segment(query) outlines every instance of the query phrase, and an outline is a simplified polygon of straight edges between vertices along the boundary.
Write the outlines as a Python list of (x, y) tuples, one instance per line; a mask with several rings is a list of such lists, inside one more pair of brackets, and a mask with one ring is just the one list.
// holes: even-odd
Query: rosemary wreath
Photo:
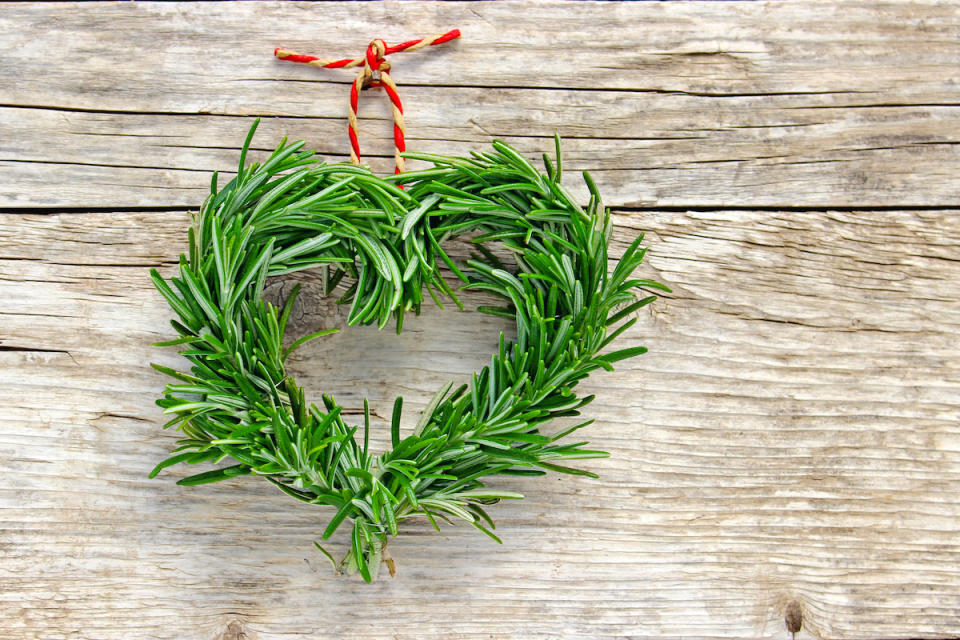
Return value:
[[(157, 403), (183, 435), (172, 455), (157, 465), (149, 477), (176, 463), (234, 463), (179, 480), (178, 485), (198, 485), (245, 475), (261, 475), (287, 494), (307, 503), (332, 506), (335, 511), (322, 536), (327, 540), (345, 520), (352, 521), (352, 546), (338, 567), (373, 580), (382, 561), (395, 571), (385, 545), (405, 519), (421, 515), (437, 527), (437, 519), (461, 518), (499, 542), (484, 506), (523, 495), (487, 486), (488, 475), (542, 475), (548, 470), (597, 477), (561, 463), (608, 455), (564, 438), (593, 421), (588, 420), (547, 436), (540, 428), (552, 419), (576, 415), (594, 396), (578, 397), (572, 389), (591, 372), (647, 351), (641, 346), (600, 353), (637, 320), (631, 314), (656, 298), (638, 291), (667, 288), (653, 281), (630, 278), (645, 254), (638, 237), (608, 272), (609, 215), (590, 176), (583, 173), (592, 198), (584, 209), (561, 184), (562, 166), (558, 139), (555, 163), (544, 154), (545, 175), (507, 144), (493, 142), (493, 150), (466, 158), (407, 153), (433, 167), (383, 179), (360, 166), (321, 163), (300, 143), (283, 140), (265, 163), (244, 163), (256, 123), (243, 144), (237, 176), (220, 190), (214, 173), (210, 195), (189, 228), (189, 254), (180, 256), (178, 275), (166, 280), (154, 269), (151, 279), (177, 315), (171, 323), (179, 336), (158, 346), (178, 345), (191, 366), (188, 372), (152, 365), (174, 379)], [(279, 307), (261, 298), (267, 278), (320, 267), (327, 294), (346, 287), (338, 301), (350, 305), (348, 324), (386, 326), (392, 316), (400, 332), (405, 312), (419, 313), (425, 290), (440, 305), (439, 293), (462, 305), (441, 274), (441, 262), (469, 289), (485, 290), (504, 300), (504, 305), (479, 307), (480, 311), (516, 320), (516, 339), (501, 337), (489, 364), (458, 388), (449, 383), (436, 393), (411, 433), (401, 434), (402, 397), (395, 401), (391, 424), (392, 448), (376, 457), (369, 450), (369, 408), (365, 399), (362, 439), (343, 419), (341, 405), (323, 395), (322, 408), (309, 403), (283, 363), (300, 344), (335, 330), (322, 331), (285, 343), (285, 332), (297, 289)], [(443, 250), (443, 240), (470, 232), (480, 253), (460, 267)], [(512, 254), (517, 267), (508, 268), (484, 245), (497, 241)]]

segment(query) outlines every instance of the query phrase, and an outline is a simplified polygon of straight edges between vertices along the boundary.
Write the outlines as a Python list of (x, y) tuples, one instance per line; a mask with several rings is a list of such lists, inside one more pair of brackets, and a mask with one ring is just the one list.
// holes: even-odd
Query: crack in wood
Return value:
[(33, 353), (56, 353), (70, 355), (69, 351), (60, 349), (53, 349), (38, 347), (28, 347), (0, 344), (0, 352), (10, 352)]

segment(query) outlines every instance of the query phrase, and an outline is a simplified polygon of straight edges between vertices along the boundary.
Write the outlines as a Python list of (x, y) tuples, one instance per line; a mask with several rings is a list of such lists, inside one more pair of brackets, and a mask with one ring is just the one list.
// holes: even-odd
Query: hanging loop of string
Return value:
[(391, 64), (385, 57), (393, 53), (414, 51), (428, 46), (440, 44), (457, 38), (461, 35), (458, 28), (443, 34), (439, 34), (390, 46), (382, 39), (375, 39), (369, 44), (362, 58), (349, 59), (327, 60), (300, 54), (280, 48), (275, 49), (274, 55), (281, 60), (303, 63), (320, 68), (346, 68), (361, 67), (351, 87), (348, 117), (348, 134), (351, 146), (351, 159), (354, 164), (360, 164), (357, 115), (359, 95), (362, 90), (371, 87), (382, 87), (390, 100), (393, 114), (395, 157), (395, 173), (400, 174), (406, 169), (402, 154), (405, 150), (405, 125), (402, 104), (395, 83), (390, 74)]

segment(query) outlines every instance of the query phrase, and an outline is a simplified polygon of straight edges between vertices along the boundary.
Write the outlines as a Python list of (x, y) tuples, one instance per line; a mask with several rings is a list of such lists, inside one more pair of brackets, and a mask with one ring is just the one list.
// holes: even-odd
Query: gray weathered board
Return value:
[[(960, 4), (835, 2), (785, 3), (0, 4), (0, 586), (0, 639), (577, 638), (789, 638), (788, 625), (803, 624), (797, 638), (932, 638), (960, 636)], [(612, 457), (588, 462), (600, 480), (562, 476), (497, 482), (529, 498), (493, 507), (503, 547), (463, 525), (438, 532), (413, 523), (390, 545), (400, 573), (371, 585), (334, 574), (312, 545), (329, 517), (252, 478), (191, 489), (174, 485), (183, 468), (145, 479), (175, 441), (154, 402), (166, 380), (146, 363), (177, 364), (176, 353), (149, 345), (170, 336), (167, 308), (148, 283), (149, 266), (169, 274), (184, 243), (189, 210), (200, 204), (214, 168), (229, 172), (253, 115), (266, 116), (254, 146), (262, 152), (288, 134), (335, 160), (346, 155), (345, 108), (351, 73), (277, 62), (270, 55), (276, 45), (324, 56), (356, 56), (374, 36), (395, 42), (456, 27), (464, 32), (458, 41), (392, 59), (405, 103), (410, 149), (460, 154), (501, 137), (532, 156), (551, 148), (554, 131), (564, 136), (570, 187), (583, 194), (572, 169), (590, 169), (616, 214), (615, 253), (638, 232), (647, 231), (647, 274), (668, 283), (675, 292), (646, 310), (624, 343), (648, 345), (650, 352), (582, 385), (597, 396), (589, 438)], [(401, 335), (354, 328), (303, 349), (292, 368), (312, 396), (330, 391), (356, 416), (367, 396), (381, 430), (395, 394), (420, 409), (438, 387), (483, 365), (505, 324), (482, 315), (429, 309)], [(389, 111), (383, 93), (368, 91), (361, 98), (361, 146), (377, 171), (391, 167)], [(310, 277), (296, 317), (297, 331), (344, 324), (342, 312), (318, 295)]]

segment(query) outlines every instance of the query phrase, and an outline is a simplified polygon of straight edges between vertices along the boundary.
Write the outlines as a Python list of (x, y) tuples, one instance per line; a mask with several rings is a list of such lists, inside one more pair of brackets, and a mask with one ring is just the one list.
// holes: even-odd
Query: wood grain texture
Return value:
[[(167, 336), (165, 305), (149, 286), (147, 266), (170, 270), (188, 220), (183, 213), (7, 215), (0, 222), (0, 296), (3, 300), (0, 444), (8, 481), (0, 491), (5, 516), (0, 546), (6, 625), (0, 637), (99, 637), (213, 638), (234, 626), (250, 637), (640, 637), (787, 638), (783, 611), (794, 599), (802, 604), (805, 633), (818, 637), (935, 637), (955, 634), (960, 596), (957, 487), (960, 482), (960, 400), (958, 216), (948, 212), (801, 213), (693, 212), (617, 216), (616, 251), (641, 228), (653, 230), (648, 271), (676, 289), (626, 337), (626, 344), (647, 344), (652, 352), (612, 374), (595, 375), (583, 386), (600, 396), (589, 412), (599, 420), (588, 436), (613, 456), (590, 464), (601, 480), (555, 477), (501, 483), (530, 495), (526, 501), (494, 508), (506, 544), (499, 549), (465, 526), (436, 532), (411, 524), (391, 547), (402, 573), (372, 586), (336, 577), (309, 545), (331, 514), (302, 507), (256, 478), (189, 490), (173, 485), (170, 475), (150, 482), (144, 475), (173, 442), (152, 402), (165, 382), (145, 362), (176, 363), (175, 354), (148, 345)], [(430, 309), (400, 336), (356, 328), (305, 348), (292, 367), (310, 393), (333, 392), (358, 421), (362, 397), (369, 397), (384, 436), (392, 396), (402, 392), (418, 410), (447, 379), (462, 379), (486, 360), (501, 326), (491, 318)], [(309, 286), (297, 314), (297, 333), (342, 323), (343, 316)]]
[[(324, 55), (359, 55), (374, 34), (393, 42), (459, 25), (464, 38), (436, 48), (392, 57), (407, 110), (409, 148), (461, 154), (497, 136), (539, 155), (556, 131), (566, 138), (570, 164), (592, 171), (610, 203), (622, 206), (751, 206), (798, 207), (958, 205), (952, 178), (960, 172), (960, 82), (960, 7), (954, 3), (862, 3), (535, 4), (486, 3), (341, 5), (337, 4), (16, 4), (0, 15), (0, 166), (8, 178), (0, 188), (1, 207), (88, 207), (96, 199), (114, 206), (192, 206), (199, 194), (196, 171), (229, 170), (252, 114), (278, 117), (268, 131), (304, 139), (335, 160), (347, 153), (344, 119), (351, 71), (313, 69), (271, 58), (277, 45)], [(391, 170), (390, 114), (385, 96), (372, 90), (361, 99), (361, 147), (377, 170)]]
[[(960, 636), (960, 214), (958, 175), (960, 4), (936, 3), (466, 3), (6, 4), (0, 12), (0, 209), (0, 309), (0, 639), (211, 639), (769, 638), (799, 638), (947, 638)], [(532, 156), (550, 147), (554, 130), (566, 137), (567, 170), (591, 169), (615, 214), (614, 253), (643, 230), (650, 248), (644, 273), (674, 287), (624, 338), (624, 346), (645, 344), (651, 353), (588, 380), (591, 442), (613, 455), (588, 463), (601, 479), (555, 477), (501, 481), (529, 498), (493, 507), (503, 547), (465, 526), (435, 531), (411, 522), (390, 546), (400, 574), (371, 585), (337, 576), (311, 545), (332, 514), (301, 505), (254, 477), (193, 489), (173, 484), (187, 469), (145, 478), (174, 442), (154, 401), (166, 380), (146, 363), (176, 364), (176, 352), (149, 346), (169, 336), (167, 307), (150, 286), (149, 267), (170, 273), (185, 242), (187, 212), (205, 197), (211, 169), (229, 170), (253, 115), (264, 115), (257, 154), (287, 134), (338, 160), (345, 154), (345, 100), (350, 76), (270, 60), (277, 44), (310, 52), (356, 54), (374, 35), (395, 41), (457, 26), (464, 40), (395, 59), (395, 74), (408, 108), (410, 148), (459, 154), (501, 136)], [(402, 393), (413, 417), (438, 387), (483, 366), (504, 323), (482, 315), (429, 308), (400, 335), (355, 328), (304, 346), (291, 366), (311, 397), (332, 392), (357, 423), (364, 396), (374, 409), (374, 448), (385, 446), (391, 400)], [(361, 147), (384, 172), (391, 167), (388, 113), (383, 96), (371, 93), (361, 100)], [(344, 325), (344, 316), (306, 273), (294, 332)], [(291, 284), (281, 279), (269, 291), (277, 296)]]

